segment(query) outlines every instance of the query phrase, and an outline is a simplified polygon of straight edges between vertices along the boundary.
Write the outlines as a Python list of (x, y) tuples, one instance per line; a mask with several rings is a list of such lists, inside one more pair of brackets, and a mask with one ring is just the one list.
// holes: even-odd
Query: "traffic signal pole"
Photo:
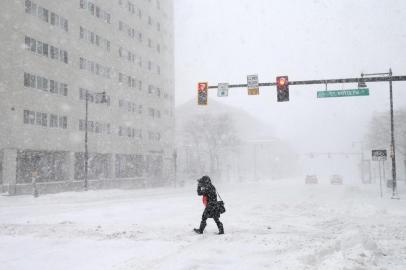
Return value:
[[(370, 82), (385, 82), (402, 81), (406, 81), (406, 76), (393, 76), (389, 77), (372, 77), (362, 78), (364, 77), (356, 78), (333, 79), (319, 80), (313, 80), (293, 81), (289, 81), (289, 85), (301, 85), (324, 84), (330, 84), (347, 83)], [(228, 87), (231, 88), (246, 88), (248, 84), (229, 84)], [(259, 83), (259, 86), (275, 86), (277, 82), (270, 82), (268, 83)], [(210, 89), (217, 89), (217, 85), (211, 85), (207, 87)]]
[[(393, 185), (392, 187), (393, 191), (392, 198), (395, 199), (399, 199), (398, 196), (397, 191), (396, 170), (396, 162), (395, 149), (394, 128), (393, 98), (392, 84), (392, 80), (389, 80), (390, 101), (390, 109), (391, 129), (391, 150), (392, 170), (392, 175)], [(389, 73), (389, 79), (392, 75), (392, 71), (390, 68)]]
[[(397, 81), (406, 81), (406, 76), (392, 76), (392, 71), (390, 68), (388, 73), (361, 74), (361, 77), (355, 78), (330, 79), (318, 80), (289, 81), (287, 85), (307, 85), (322, 84), (326, 85), (330, 84), (349, 83), (358, 83), (360, 86), (360, 83), (373, 82), (389, 82), (390, 113), (391, 139), (390, 151), (391, 155), (392, 165), (392, 186), (393, 190), (392, 199), (398, 199), (397, 187), (396, 174), (396, 162), (395, 149), (394, 130), (393, 107), (393, 95), (392, 82)], [(227, 88), (245, 88), (249, 85), (245, 84), (229, 84)], [(276, 86), (278, 82), (270, 82), (268, 83), (259, 83), (258, 86)], [(211, 85), (213, 86), (206, 85), (207, 89), (216, 89), (219, 87), (216, 85)], [(381, 76), (383, 75), (389, 75), (387, 76)]]

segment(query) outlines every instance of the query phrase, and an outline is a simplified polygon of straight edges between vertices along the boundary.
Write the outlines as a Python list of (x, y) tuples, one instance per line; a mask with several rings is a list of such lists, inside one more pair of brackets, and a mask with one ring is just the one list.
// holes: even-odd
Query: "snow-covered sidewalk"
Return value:
[[(35, 198), (30, 196), (0, 197), (0, 268), (9, 270), (32, 269), (50, 270), (155, 269), (353, 269), (406, 269), (406, 197), (401, 200), (381, 199), (376, 186), (357, 186), (305, 185), (302, 180), (238, 183), (217, 186), (226, 204), (227, 212), (221, 217), (227, 234), (219, 236), (214, 222), (210, 219), (204, 235), (196, 235), (191, 230), (198, 226), (203, 208), (194, 186), (179, 189), (127, 190), (109, 190), (45, 195)], [(405, 186), (401, 182), (400, 189), (402, 194)]]

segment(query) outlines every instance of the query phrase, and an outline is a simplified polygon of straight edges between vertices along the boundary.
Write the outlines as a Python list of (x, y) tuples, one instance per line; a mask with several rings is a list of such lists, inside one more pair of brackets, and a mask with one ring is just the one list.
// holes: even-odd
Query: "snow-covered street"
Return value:
[(292, 180), (286, 181), (239, 183), (216, 186), (226, 203), (227, 212), (220, 218), (225, 226), (225, 235), (217, 235), (215, 223), (210, 219), (204, 235), (193, 234), (192, 229), (198, 226), (203, 208), (201, 198), (196, 195), (195, 185), (177, 189), (172, 188), (143, 190), (109, 190), (43, 195), (38, 198), (27, 196), (0, 196), (0, 268), (9, 270), (36, 269), (49, 270), (76, 269), (97, 270), (108, 269), (334, 269), (406, 269), (406, 202), (403, 195), (406, 186), (401, 182), (399, 188), (402, 200), (391, 200), (389, 194), (381, 200), (377, 186), (357, 186), (320, 184), (316, 185), (305, 185), (302, 180)]

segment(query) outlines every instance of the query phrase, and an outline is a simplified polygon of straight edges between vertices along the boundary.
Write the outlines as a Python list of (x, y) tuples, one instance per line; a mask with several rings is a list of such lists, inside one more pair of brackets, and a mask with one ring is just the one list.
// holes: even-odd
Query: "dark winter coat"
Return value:
[(210, 183), (202, 185), (198, 185), (197, 192), (198, 196), (206, 196), (207, 198), (207, 205), (205, 209), (204, 214), (205, 215), (209, 218), (219, 217), (220, 215), (217, 205), (217, 193), (215, 187)]

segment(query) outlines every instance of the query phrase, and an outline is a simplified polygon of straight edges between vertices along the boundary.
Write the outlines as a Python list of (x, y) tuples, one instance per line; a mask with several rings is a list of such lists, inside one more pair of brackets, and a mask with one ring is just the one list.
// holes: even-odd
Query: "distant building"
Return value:
[[(0, 187), (6, 192), (13, 194), (31, 192), (32, 175), (37, 175), (36, 182), (40, 192), (82, 189), (84, 174), (85, 98), (89, 100), (88, 128), (89, 140), (89, 188), (118, 187), (127, 187), (162, 184), (174, 177), (174, 50), (173, 27), (173, 1), (160, 0), (1, 0), (0, 31), (1, 42), (0, 59)], [(102, 100), (101, 92), (106, 92), (106, 100)]]

